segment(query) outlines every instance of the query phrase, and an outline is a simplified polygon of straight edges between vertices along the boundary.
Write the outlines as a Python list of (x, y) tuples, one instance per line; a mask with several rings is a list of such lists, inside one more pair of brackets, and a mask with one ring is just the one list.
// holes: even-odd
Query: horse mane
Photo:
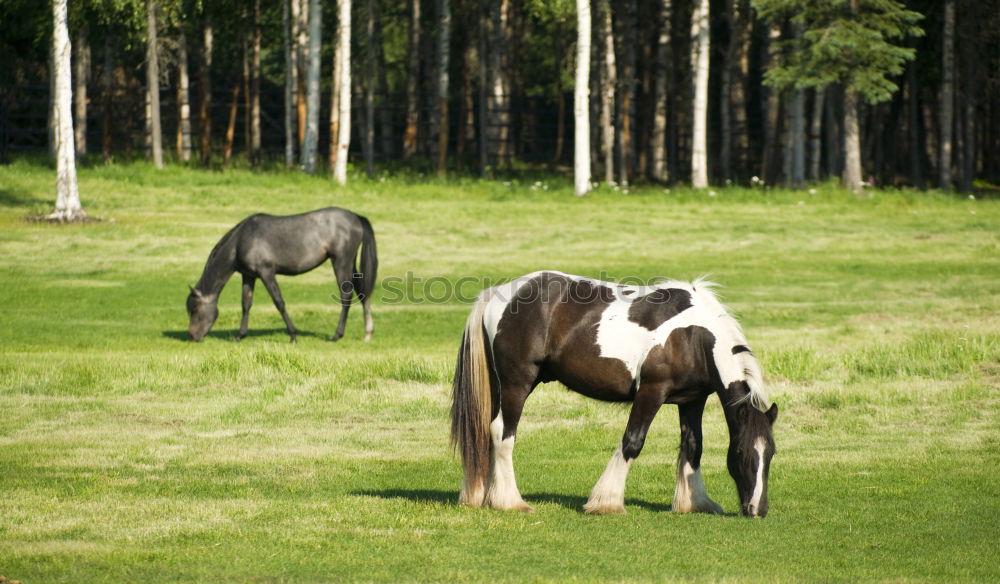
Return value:
[[(720, 285), (709, 280), (703, 275), (691, 282), (691, 290), (698, 296), (717, 314), (720, 324), (733, 342), (732, 346), (741, 345), (746, 348), (748, 344), (741, 326), (719, 299), (715, 291)], [(752, 406), (764, 413), (771, 406), (763, 380), (763, 374), (759, 363), (752, 351), (748, 349), (732, 356), (739, 364), (745, 381), (749, 389), (748, 393), (734, 402), (734, 405), (748, 400)]]
[(242, 220), (223, 235), (210, 252), (201, 276), (198, 283), (195, 287), (203, 292), (207, 291), (202, 289), (211, 270), (214, 267), (220, 253), (232, 243), (236, 233), (251, 217), (247, 217)]

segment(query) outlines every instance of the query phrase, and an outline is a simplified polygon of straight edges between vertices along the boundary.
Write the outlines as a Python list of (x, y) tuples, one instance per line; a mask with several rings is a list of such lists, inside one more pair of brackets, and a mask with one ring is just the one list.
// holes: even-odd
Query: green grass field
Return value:
[[(80, 188), (86, 210), (103, 222), (58, 226), (24, 220), (52, 210), (55, 173), (42, 166), (18, 161), (0, 170), (0, 574), (29, 584), (57, 582), (612, 581), (1000, 581), (1000, 202), (929, 193), (875, 191), (862, 200), (828, 185), (811, 192), (718, 189), (710, 193), (657, 187), (620, 192), (606, 187), (580, 201), (567, 182), (352, 178), (349, 188), (294, 173), (207, 172), (173, 168), (158, 172), (143, 164), (81, 169)], [(553, 383), (539, 388), (527, 404), (514, 457), (520, 488), (535, 514), (468, 509), (455, 504), (462, 473), (447, 444), (450, 377), (470, 298), (482, 284), (545, 268), (613, 279), (709, 276), (743, 325), (780, 411), (770, 486), (771, 513), (763, 521), (740, 518), (734, 484), (724, 468), (728, 434), (717, 399), (706, 410), (704, 473), (708, 491), (730, 514), (719, 516), (670, 514), (678, 436), (675, 408), (663, 409), (629, 478), (625, 516), (586, 516), (581, 507), (624, 431), (628, 408), (589, 401)], [(211, 247), (228, 228), (250, 212), (293, 213), (329, 205), (344, 206), (370, 217), (378, 237), (382, 286), (375, 299), (375, 337), (365, 344), (360, 309), (352, 312), (344, 340), (329, 344), (338, 311), (330, 267), (280, 281), (300, 338), (293, 346), (266, 292), (259, 286), (247, 340), (232, 342), (240, 317), (238, 279), (225, 288), (215, 329), (202, 344), (185, 343), (187, 286), (196, 282)]]

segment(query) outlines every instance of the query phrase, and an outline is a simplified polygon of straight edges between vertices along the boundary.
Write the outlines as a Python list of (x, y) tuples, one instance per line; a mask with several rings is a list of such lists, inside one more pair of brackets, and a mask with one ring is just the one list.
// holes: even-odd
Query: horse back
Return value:
[(241, 223), (237, 235), (237, 260), (241, 269), (252, 272), (271, 271), (278, 274), (295, 275), (310, 271), (328, 259), (351, 255), (352, 259), (361, 238), (361, 224), (355, 213), (336, 207), (331, 207), (306, 213), (284, 216), (257, 214), (250, 216)]

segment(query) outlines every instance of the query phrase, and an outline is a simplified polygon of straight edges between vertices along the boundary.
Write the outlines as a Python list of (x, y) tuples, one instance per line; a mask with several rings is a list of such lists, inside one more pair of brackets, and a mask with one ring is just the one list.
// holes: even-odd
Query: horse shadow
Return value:
[[(250, 330), (242, 340), (245, 341), (251, 338), (275, 336), (279, 334), (287, 339), (288, 333), (286, 328), (272, 328), (270, 329), (256, 329)], [(167, 330), (161, 332), (162, 336), (166, 338), (184, 342), (190, 342), (188, 331), (185, 329), (180, 330)], [(235, 341), (238, 329), (231, 330), (211, 331), (205, 337), (223, 340)], [(314, 338), (327, 339), (328, 337), (320, 333), (304, 330), (297, 330), (297, 337), (309, 337)]]
[[(458, 505), (458, 492), (450, 490), (418, 489), (383, 489), (379, 490), (363, 490), (351, 491), (351, 495), (365, 496), (387, 500), (394, 499), (401, 499), (420, 504), (436, 503)], [(585, 496), (571, 495), (544, 492), (524, 495), (524, 500), (531, 505), (544, 504), (556, 504), (569, 510), (582, 512), (584, 504), (589, 500)], [(670, 504), (654, 503), (639, 499), (630, 498), (625, 501), (626, 507), (639, 508), (655, 512), (669, 512), (672, 508)]]

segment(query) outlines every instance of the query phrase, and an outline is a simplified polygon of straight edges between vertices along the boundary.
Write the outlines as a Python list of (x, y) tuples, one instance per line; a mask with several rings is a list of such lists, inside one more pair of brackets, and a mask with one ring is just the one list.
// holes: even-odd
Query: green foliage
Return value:
[[(543, 175), (527, 180), (428, 179), (412, 172), (369, 179), (353, 173), (348, 187), (332, 187), (328, 178), (295, 172), (203, 171), (172, 165), (159, 172), (147, 163), (79, 168), (81, 197), (97, 223), (59, 226), (23, 220), (52, 206), (52, 168), (20, 159), (0, 169), (0, 466), (0, 574), (26, 582), (631, 582), (1000, 581), (994, 550), (1000, 534), (1000, 437), (1000, 202), (909, 191), (871, 191), (865, 200), (829, 184), (814, 194), (774, 189), (601, 188), (578, 200), (568, 180)], [(388, 282), (409, 277), (446, 282), (507, 278), (542, 267), (618, 279), (710, 275), (760, 358), (771, 396), (780, 406), (766, 520), (670, 513), (678, 438), (675, 409), (663, 407), (629, 476), (624, 517), (588, 517), (580, 509), (621, 436), (629, 408), (591, 401), (550, 383), (538, 387), (526, 404), (514, 456), (519, 487), (536, 514), (466, 509), (456, 504), (462, 474), (448, 447), (449, 382), (469, 303), (453, 297), (431, 303), (425, 293), (392, 300)], [(344, 340), (328, 343), (337, 315), (329, 266), (279, 281), (300, 340), (290, 345), (281, 318), (259, 286), (246, 339), (231, 340), (241, 317), (238, 279), (223, 290), (218, 323), (203, 344), (186, 343), (185, 297), (216, 240), (249, 212), (291, 213), (333, 204), (355, 209), (371, 218), (379, 243), (381, 284), (375, 293), (373, 340), (364, 344), (360, 312), (353, 308)], [(732, 513), (739, 502), (726, 469), (727, 428), (718, 401), (710, 400), (705, 417), (704, 481), (711, 496)]]
[(893, 0), (754, 0), (754, 5), (764, 20), (780, 23), (787, 19), (801, 34), (783, 43), (783, 52), (780, 66), (773, 65), (765, 74), (765, 84), (781, 88), (823, 87), (838, 82), (857, 92), (870, 103), (886, 102), (899, 87), (887, 76), (902, 74), (903, 63), (914, 58), (914, 49), (896, 45), (889, 41), (924, 34), (917, 24), (922, 17), (919, 13), (905, 9), (902, 4)]

